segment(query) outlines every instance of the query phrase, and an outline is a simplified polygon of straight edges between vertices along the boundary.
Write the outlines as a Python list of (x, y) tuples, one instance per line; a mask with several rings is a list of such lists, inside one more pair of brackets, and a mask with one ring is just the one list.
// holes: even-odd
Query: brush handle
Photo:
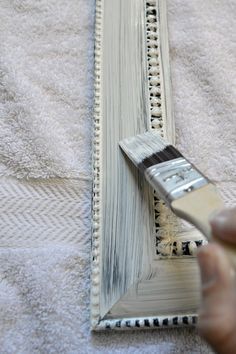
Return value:
[[(217, 211), (223, 208), (224, 206), (222, 201), (218, 195), (214, 186), (210, 183), (205, 186), (197, 190), (192, 192), (181, 198), (174, 200), (171, 204), (171, 208), (176, 215), (191, 223), (197, 228), (206, 236), (208, 240), (212, 240), (211, 227), (209, 221), (209, 217), (212, 213)], [(236, 246), (233, 246), (228, 243), (218, 240), (214, 239), (214, 241), (218, 242), (224, 249), (234, 266), (236, 267)]]

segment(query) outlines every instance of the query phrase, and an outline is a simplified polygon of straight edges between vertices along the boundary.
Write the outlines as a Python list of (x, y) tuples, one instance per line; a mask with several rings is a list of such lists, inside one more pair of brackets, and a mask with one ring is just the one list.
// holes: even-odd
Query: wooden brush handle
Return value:
[[(213, 184), (209, 184), (197, 190), (190, 193), (183, 197), (176, 200), (171, 203), (171, 207), (175, 214), (180, 217), (194, 225), (197, 228), (206, 236), (208, 240), (212, 240), (211, 227), (209, 221), (209, 216), (214, 212), (219, 210), (223, 208), (224, 206), (222, 201), (218, 195), (215, 188)], [(225, 250), (232, 263), (236, 268), (236, 246), (233, 246), (228, 243), (218, 240), (214, 239), (214, 241), (218, 242)]]

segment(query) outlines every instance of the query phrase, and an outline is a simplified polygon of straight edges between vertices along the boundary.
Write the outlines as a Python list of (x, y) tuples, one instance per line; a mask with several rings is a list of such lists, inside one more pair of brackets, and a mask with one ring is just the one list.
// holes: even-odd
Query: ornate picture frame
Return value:
[(191, 227), (178, 221), (156, 196), (136, 170), (127, 160), (119, 148), (119, 141), (126, 137), (141, 133), (148, 129), (156, 129), (173, 144), (175, 137), (174, 121), (172, 109), (166, 0), (96, 0), (95, 85), (93, 175), (93, 206), (91, 304), (91, 330), (153, 328), (177, 326), (194, 325), (198, 319), (196, 314), (199, 301), (199, 275), (194, 253), (198, 246), (205, 242), (200, 233)]

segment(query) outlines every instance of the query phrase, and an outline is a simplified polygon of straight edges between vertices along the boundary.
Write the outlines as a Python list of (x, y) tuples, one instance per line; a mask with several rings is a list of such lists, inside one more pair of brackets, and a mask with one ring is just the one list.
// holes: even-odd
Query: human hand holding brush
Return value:
[[(206, 246), (202, 247), (198, 253), (198, 259), (201, 271), (202, 289), (202, 301), (199, 316), (199, 329), (200, 333), (209, 343), (218, 354), (229, 354), (236, 353), (236, 283), (234, 271), (231, 266), (229, 260), (225, 254), (223, 248), (217, 243), (212, 242)], [(217, 214), (211, 221), (212, 233), (215, 239), (221, 240), (227, 242), (232, 245), (236, 245), (236, 208), (229, 210), (224, 210)]]
[[(216, 190), (215, 186), (188, 160), (172, 145), (160, 136), (156, 130), (151, 130), (133, 137), (127, 138), (120, 142), (120, 147), (144, 176), (152, 188), (156, 190), (157, 194), (176, 215), (191, 223), (203, 233), (211, 243), (199, 252), (198, 257), (201, 269), (203, 299), (199, 319), (199, 331), (219, 354), (231, 354), (236, 353), (236, 295), (234, 275), (236, 267), (236, 209), (219, 213), (224, 207), (223, 203)], [(218, 213), (210, 224), (209, 216), (218, 211)]]

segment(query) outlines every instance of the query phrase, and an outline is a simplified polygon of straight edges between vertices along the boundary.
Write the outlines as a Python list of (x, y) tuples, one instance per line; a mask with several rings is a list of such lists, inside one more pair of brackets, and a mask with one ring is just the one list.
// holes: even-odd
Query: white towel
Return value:
[(179, 148), (218, 186), (223, 198), (228, 206), (235, 205), (236, 195), (236, 169), (235, 165), (236, 157), (236, 126), (235, 122), (236, 110), (235, 100), (236, 92), (236, 51), (235, 26), (236, 3), (232, 0), (226, 2), (206, 0), (186, 2), (181, 0), (169, 1), (169, 17), (171, 48), (171, 55), (174, 107), (176, 121), (177, 141)]
[(19, 177), (76, 177), (91, 174), (89, 162), (90, 152), (93, 86), (92, 88), (94, 17), (94, 1), (32, 0), (2, 0), (0, 4), (1, 23), (0, 28), (0, 137), (0, 175), (13, 175)]
[[(97, 334), (91, 335), (89, 331), (90, 245), (91, 169), (90, 163), (92, 91), (94, 0), (11, 0), (0, 0), (0, 7), (0, 175), (0, 273), (0, 353), (42, 353), (208, 353), (212, 352), (192, 330), (180, 330)], [(235, 202), (235, 124), (233, 118), (235, 111), (235, 17), (236, 13), (234, 0), (225, 2), (206, 0), (169, 0), (169, 20), (174, 101), (178, 145), (207, 175), (217, 182), (228, 205)]]

